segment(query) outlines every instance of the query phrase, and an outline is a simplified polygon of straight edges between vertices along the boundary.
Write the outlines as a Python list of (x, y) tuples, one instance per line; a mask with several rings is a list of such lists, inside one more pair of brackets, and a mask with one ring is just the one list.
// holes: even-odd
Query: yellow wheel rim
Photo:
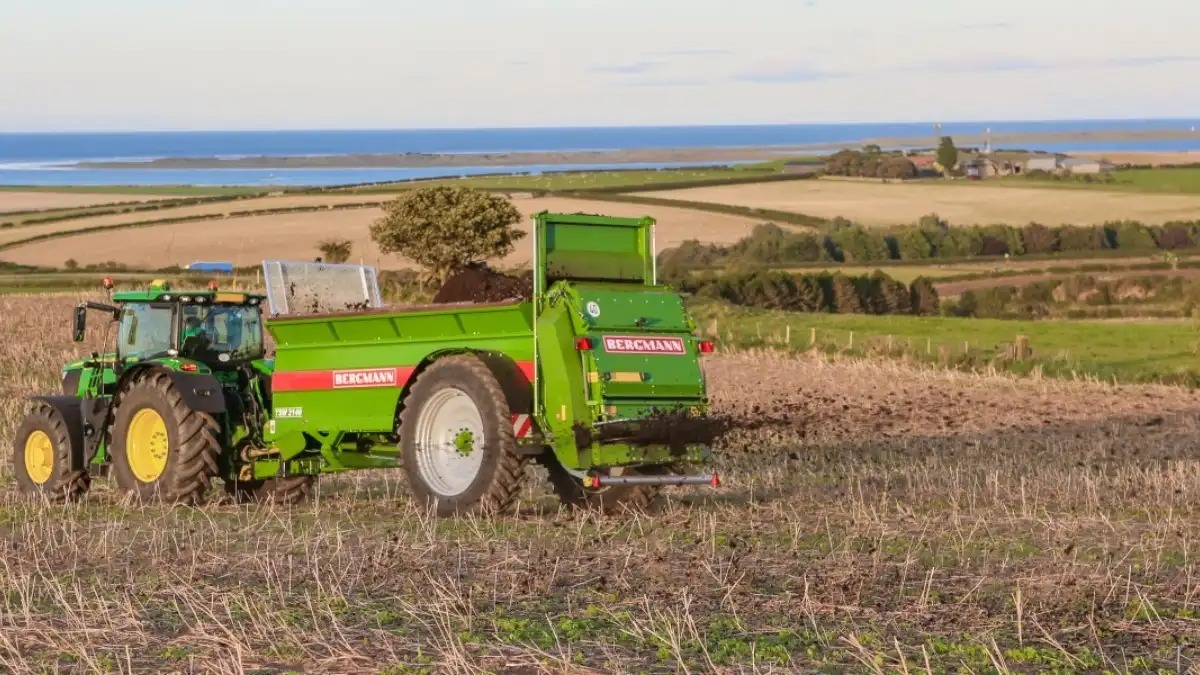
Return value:
[(168, 434), (166, 425), (161, 415), (151, 408), (144, 408), (135, 414), (130, 424), (126, 440), (126, 454), (132, 473), (140, 482), (151, 483), (160, 478), (166, 468), (168, 452)]
[(47, 483), (53, 474), (54, 464), (54, 451), (53, 442), (47, 434), (40, 430), (36, 430), (28, 436), (25, 444), (24, 457), (25, 467), (28, 475), (33, 482), (39, 485)]

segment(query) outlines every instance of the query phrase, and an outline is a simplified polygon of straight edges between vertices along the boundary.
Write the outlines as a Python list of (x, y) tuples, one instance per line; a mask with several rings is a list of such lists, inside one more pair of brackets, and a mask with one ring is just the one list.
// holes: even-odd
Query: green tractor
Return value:
[[(262, 306), (266, 296), (215, 289), (178, 291), (158, 280), (148, 290), (111, 293), (110, 304), (90, 301), (75, 307), (74, 340), (84, 341), (88, 312), (97, 312), (117, 327), (115, 351), (69, 363), (62, 370), (62, 393), (34, 397), (32, 409), (17, 431), (14, 448), (15, 471), (19, 487), (61, 502), (77, 499), (89, 489), (91, 473), (110, 473), (119, 487), (141, 501), (159, 499), (196, 505), (203, 499), (213, 477), (228, 476), (236, 461), (229, 450), (260, 434), (272, 366), (264, 357)], [(281, 490), (289, 497), (301, 496), (311, 484), (311, 476), (303, 480), (255, 481), (239, 486), (241, 494), (276, 498)]]
[[(571, 506), (611, 508), (645, 504), (664, 485), (719, 485), (719, 477), (704, 470), (721, 425), (709, 417), (705, 379), (698, 360), (713, 344), (699, 338), (678, 294), (657, 282), (652, 220), (539, 213), (535, 220), (532, 293), (506, 301), (384, 308), (373, 267), (264, 261), (265, 293), (177, 290), (158, 282), (148, 290), (111, 293), (110, 303), (85, 302), (75, 309), (74, 338), (84, 340), (88, 312), (98, 312), (117, 326), (115, 350), (66, 365), (60, 395), (37, 396), (14, 441), (14, 464), (20, 488), (60, 501), (76, 500), (87, 491), (91, 475), (109, 474), (135, 500), (201, 504), (216, 477), (236, 499), (293, 502), (305, 498), (320, 474), (372, 468), (402, 468), (414, 495), (442, 515), (504, 511), (514, 504), (526, 462), (542, 463), (557, 496)], [(264, 353), (264, 330), (274, 339), (274, 355)]]

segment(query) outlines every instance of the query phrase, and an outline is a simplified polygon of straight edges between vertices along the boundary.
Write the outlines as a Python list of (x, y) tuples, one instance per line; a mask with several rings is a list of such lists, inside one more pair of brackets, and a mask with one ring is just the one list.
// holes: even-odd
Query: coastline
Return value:
[[(167, 157), (143, 161), (87, 161), (54, 165), (58, 168), (112, 170), (135, 169), (260, 169), (411, 168), (591, 164), (705, 163), (725, 164), (786, 159), (872, 144), (887, 148), (921, 149), (934, 147), (935, 137), (931, 136), (883, 137), (840, 142), (774, 146), (666, 148), (619, 150), (486, 152), (478, 153), (409, 153), (259, 156), (231, 158), (207, 157)], [(1200, 142), (1200, 132), (1173, 130), (1094, 130), (1082, 131), (1007, 133), (952, 135), (959, 147), (981, 147), (990, 141), (993, 148), (1014, 147), (1037, 151), (1037, 144), (1078, 144), (1189, 141)], [(1175, 151), (1138, 151), (1113, 149), (1110, 154), (1161, 154)], [(1105, 154), (1092, 150), (1080, 150), (1090, 155)]]

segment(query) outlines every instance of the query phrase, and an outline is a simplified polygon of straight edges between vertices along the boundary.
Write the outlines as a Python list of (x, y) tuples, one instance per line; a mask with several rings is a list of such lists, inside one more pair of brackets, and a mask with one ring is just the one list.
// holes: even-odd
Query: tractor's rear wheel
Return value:
[[(649, 507), (661, 490), (661, 486), (651, 485), (613, 485), (596, 488), (585, 488), (579, 479), (569, 473), (552, 453), (548, 453), (539, 460), (548, 472), (550, 486), (562, 504), (574, 509), (595, 510), (608, 514), (620, 513), (626, 510), (642, 511)], [(668, 472), (661, 467), (646, 467), (641, 469), (629, 468), (619, 468), (612, 475), (661, 475)]]
[(119, 486), (138, 501), (163, 501), (176, 504), (199, 505), (203, 502), (212, 478), (218, 473), (218, 462), (221, 452), (219, 425), (212, 415), (190, 409), (167, 373), (152, 371), (135, 378), (120, 395), (113, 427), (112, 471)]
[(526, 458), (517, 453), (509, 407), (499, 382), (484, 362), (474, 355), (458, 355), (440, 359), (419, 374), (404, 402), (400, 418), (402, 464), (410, 486), (418, 500), (427, 505), (435, 504), (438, 515), (499, 513), (511, 510), (519, 491)]
[(22, 492), (44, 497), (55, 503), (76, 501), (82, 498), (90, 488), (90, 476), (86, 470), (71, 468), (71, 453), (70, 434), (65, 419), (51, 406), (43, 402), (37, 402), (16, 431), (13, 447), (13, 465), (17, 485)]

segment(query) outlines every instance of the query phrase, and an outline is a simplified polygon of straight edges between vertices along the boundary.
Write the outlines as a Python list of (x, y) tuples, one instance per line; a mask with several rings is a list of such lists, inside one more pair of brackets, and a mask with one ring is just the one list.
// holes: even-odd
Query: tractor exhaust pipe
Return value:
[(654, 485), (665, 486), (688, 485), (709, 485), (717, 488), (721, 483), (719, 475), (714, 473), (705, 475), (685, 475), (651, 476), (636, 475), (632, 476), (611, 476), (589, 475), (582, 478), (583, 487), (592, 488), (598, 488), (604, 486)]

